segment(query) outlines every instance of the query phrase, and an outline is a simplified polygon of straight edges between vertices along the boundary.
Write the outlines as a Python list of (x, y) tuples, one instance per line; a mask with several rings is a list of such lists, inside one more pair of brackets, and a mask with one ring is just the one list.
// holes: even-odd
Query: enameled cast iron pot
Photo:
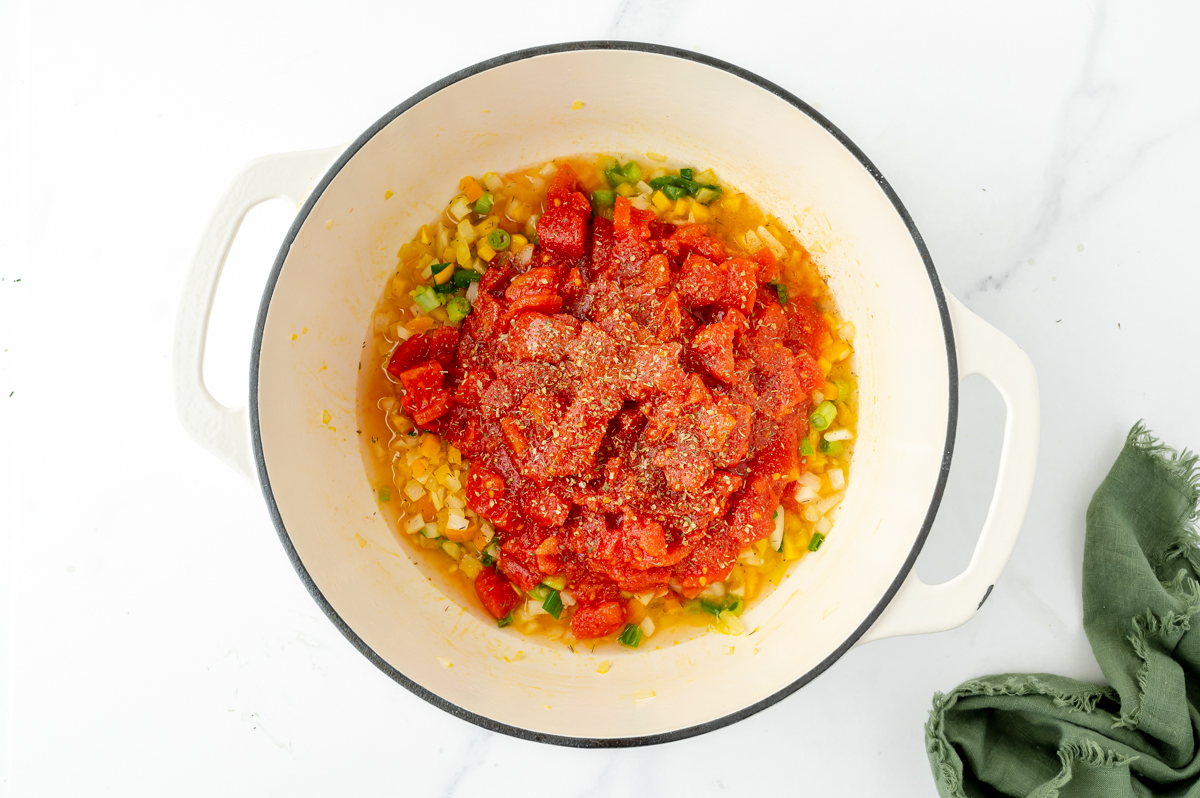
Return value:
[[(987, 596), (1012, 552), (1030, 498), (1040, 428), (1037, 385), (1031, 361), (1016, 345), (943, 291), (922, 239), (893, 190), (861, 151), (819, 113), (783, 89), (734, 66), (684, 50), (619, 42), (589, 42), (537, 48), (493, 59), (450, 76), (397, 106), (348, 147), (267, 157), (253, 163), (234, 181), (202, 237), (180, 307), (174, 346), (177, 409), (188, 432), (220, 458), (260, 484), (286, 551), (317, 603), (347, 638), (385, 673), (431, 703), (482, 726), (521, 737), (568, 745), (633, 745), (684, 738), (746, 718), (807, 684), (855, 644), (888, 636), (946, 630), (969, 620)], [(841, 313), (855, 324), (861, 411), (849, 485), (835, 528), (822, 548), (799, 562), (780, 588), (744, 612), (749, 636), (706, 634), (674, 645), (666, 634), (637, 650), (567, 651), (498, 627), (472, 602), (462, 600), (380, 520), (354, 422), (358, 366), (371, 315), (402, 244), (442, 209), (462, 175), (501, 172), (571, 154), (649, 152), (715, 170), (724, 182), (746, 192), (790, 227), (826, 273)], [(973, 373), (989, 377), (1006, 400), (1007, 423), (996, 491), (974, 555), (963, 574), (938, 587), (924, 584), (911, 571), (939, 504), (951, 460), (960, 380)], [(220, 406), (203, 385), (202, 363), (208, 315), (225, 257), (247, 210), (275, 196), (303, 201), (266, 286), (254, 339), (248, 409)], [(614, 664), (606, 675), (596, 671), (605, 658)]]

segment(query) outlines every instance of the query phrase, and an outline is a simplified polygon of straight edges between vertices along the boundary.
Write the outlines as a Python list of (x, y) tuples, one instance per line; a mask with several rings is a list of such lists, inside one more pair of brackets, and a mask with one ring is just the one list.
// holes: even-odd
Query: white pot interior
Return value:
[[(358, 149), (316, 199), (286, 255), (269, 301), (258, 359), (258, 414), (267, 483), (288, 538), (318, 591), (358, 638), (400, 674), (444, 701), (485, 719), (534, 733), (595, 740), (663, 735), (725, 718), (786, 690), (852, 641), (900, 574), (925, 524), (942, 470), (951, 402), (947, 323), (921, 252), (894, 203), (855, 155), (805, 112), (769, 91), (726, 70), (665, 54), (627, 50), (577, 50), (534, 56), (488, 69), (446, 86), (394, 117)], [(357, 369), (372, 311), (396, 263), (396, 249), (443, 208), (462, 175), (508, 170), (567, 154), (650, 152), (715, 170), (724, 182), (748, 193), (791, 228), (825, 271), (842, 315), (855, 323), (861, 412), (847, 495), (827, 544), (798, 563), (782, 586), (743, 614), (749, 636), (707, 634), (673, 646), (653, 637), (641, 650), (570, 651), (503, 629), (425, 576), (412, 549), (379, 516), (355, 431)], [(606, 675), (596, 672), (602, 659), (613, 663)]]

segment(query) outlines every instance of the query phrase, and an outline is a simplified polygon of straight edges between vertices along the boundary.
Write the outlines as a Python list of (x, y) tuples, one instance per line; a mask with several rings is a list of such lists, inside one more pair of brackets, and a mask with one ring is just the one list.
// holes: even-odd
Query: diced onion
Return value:
[(820, 489), (821, 485), (821, 481), (819, 476), (810, 472), (806, 472), (798, 478), (797, 482), (801, 485), (808, 487), (815, 491)]
[(808, 506), (803, 509), (802, 517), (810, 523), (815, 523), (820, 517), (812, 506)]
[(575, 598), (569, 593), (560, 591), (560, 599), (565, 606), (573, 606), (577, 603)]
[(476, 232), (474, 228), (467, 219), (462, 219), (457, 226), (458, 238), (468, 244), (472, 243), (476, 240), (477, 236)]
[(631, 207), (644, 211), (649, 209), (650, 205), (649, 199), (643, 195), (639, 195), (631, 200)]
[(468, 287), (466, 293), (466, 298), (473, 303), (477, 300), (479, 291), (479, 282), (472, 282)]
[(459, 195), (451, 204), (449, 210), (449, 215), (452, 220), (456, 222), (460, 221), (470, 213), (472, 209), (471, 205), (464, 196)]
[(493, 173), (489, 173), (488, 175), (485, 175), (483, 182), (488, 191), (495, 192), (500, 190), (503, 186), (503, 182), (499, 176)]
[(525, 604), (525, 611), (530, 617), (549, 614), (542, 605), (541, 602), (533, 599), (528, 599)]
[(795, 500), (802, 505), (819, 499), (819, 495), (814, 489), (804, 485), (798, 485), (795, 494)]
[(406, 486), (404, 490), (406, 496), (412, 501), (418, 501), (425, 493), (424, 486), (415, 480), (411, 480)]
[(715, 582), (710, 584), (701, 591), (699, 595), (704, 596), (716, 597), (718, 598), (723, 596), (725, 592), (725, 585), (721, 582)]
[(843, 324), (839, 331), (841, 338), (846, 341), (850, 341), (854, 338), (855, 332), (855, 325), (851, 322), (848, 321)]
[(781, 506), (775, 512), (774, 518), (775, 524), (774, 528), (770, 535), (769, 541), (771, 549), (778, 552), (782, 550), (783, 546), (784, 524), (784, 512)]
[(541, 168), (539, 174), (545, 178), (549, 178), (557, 172), (558, 166), (554, 162), (550, 162)]
[(436, 523), (432, 521), (425, 523), (421, 533), (424, 537), (431, 538), (437, 538), (439, 535), (439, 531)]
[(836, 490), (841, 490), (845, 487), (846, 482), (843, 470), (839, 468), (828, 469), (826, 473), (830, 480), (831, 487)]
[(415, 533), (420, 531), (424, 527), (425, 523), (422, 514), (416, 513), (406, 524), (405, 528), (407, 533)]
[(844, 496), (844, 492), (840, 491), (822, 500), (815, 505), (816, 511), (821, 515), (827, 514), (830, 510), (841, 502)]
[(751, 549), (747, 549), (739, 554), (738, 560), (748, 565), (757, 567), (762, 565), (763, 561), (759, 555)]
[(448, 515), (446, 525), (448, 529), (459, 531), (468, 529), (469, 523), (465, 517), (466, 516), (454, 514), (452, 507), (450, 515)]
[(783, 246), (765, 227), (760, 225), (757, 229), (757, 235), (776, 257), (781, 259), (785, 257), (787, 253)]
[(638, 181), (635, 187), (641, 195), (648, 197), (652, 195), (653, 190), (645, 181)]
[(464, 501), (455, 494), (447, 495), (447, 505), (453, 509), (465, 509), (466, 506)]
[(485, 540), (490, 542), (494, 538), (495, 532), (493, 524), (488, 521), (481, 521), (481, 533)]
[(655, 626), (651, 619), (647, 616), (639, 625), (643, 633), (644, 637), (648, 637), (652, 636), (655, 630)]
[(414, 317), (419, 317), (425, 315), (425, 311), (418, 305), (414, 303), (409, 309), (410, 313), (412, 313)]
[(824, 440), (829, 441), (837, 441), (850, 440), (853, 438), (853, 434), (848, 428), (841, 428), (839, 429), (825, 432), (823, 435)]
[(522, 266), (528, 265), (532, 258), (533, 254), (533, 246), (527, 245), (518, 253), (517, 258), (518, 264)]
[(752, 230), (747, 230), (743, 237), (743, 245), (747, 252), (754, 253), (763, 247), (762, 243), (755, 232)]
[(399, 340), (407, 340), (411, 337), (411, 333), (403, 324), (397, 323), (394, 329), (394, 333)]
[(814, 530), (819, 533), (824, 535), (828, 533), (832, 527), (832, 524), (827, 517), (823, 517), (818, 520), (814, 526)]

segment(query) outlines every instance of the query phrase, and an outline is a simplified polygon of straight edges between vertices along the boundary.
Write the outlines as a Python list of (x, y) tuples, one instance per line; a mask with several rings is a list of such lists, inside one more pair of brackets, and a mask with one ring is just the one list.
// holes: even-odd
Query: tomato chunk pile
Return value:
[(420, 428), (438, 432), (471, 460), (465, 488), (468, 507), (495, 525), (500, 558), (476, 577), (476, 592), (491, 614), (503, 618), (530, 591), (548, 577), (561, 577), (574, 601), (571, 629), (578, 639), (609, 635), (626, 623), (626, 605), (620, 594), (670, 587), (688, 598), (729, 575), (741, 550), (771, 533), (784, 486), (800, 475), (799, 439), (807, 434), (810, 395), (825, 382), (815, 358), (817, 343), (827, 331), (825, 319), (805, 296), (781, 303), (778, 265), (768, 248), (748, 258), (728, 255), (726, 244), (700, 224), (671, 225), (617, 196), (611, 221), (594, 214), (571, 169), (563, 166), (548, 187), (532, 258), (498, 258), (482, 277), (473, 310), (460, 327), (443, 326), (402, 343), (386, 368), (404, 386), (403, 407)]

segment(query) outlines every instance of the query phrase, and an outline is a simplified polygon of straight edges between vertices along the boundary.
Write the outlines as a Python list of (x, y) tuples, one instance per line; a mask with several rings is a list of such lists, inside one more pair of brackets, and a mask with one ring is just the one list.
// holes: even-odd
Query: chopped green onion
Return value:
[(456, 269), (451, 279), (456, 288), (467, 288), (471, 283), (479, 281), (481, 277), (480, 273), (473, 270), (474, 269)]
[(786, 306), (788, 302), (788, 289), (786, 285), (781, 283), (772, 284), (776, 292), (780, 306)]
[(446, 311), (450, 322), (461, 321), (471, 312), (471, 304), (464, 296), (457, 296), (450, 299), (446, 307)]
[(838, 389), (838, 400), (845, 402), (849, 397), (851, 393), (851, 387), (848, 381), (838, 378), (830, 378), (829, 381), (836, 385)]
[(835, 418), (837, 413), (836, 407), (831, 401), (823, 401), (816, 409), (810, 417), (810, 422), (813, 427), (818, 430), (823, 430), (829, 427), (829, 426)]
[(801, 443), (800, 448), (800, 454), (803, 456), (809, 456), (814, 454), (814, 451), (808, 438), (804, 438)]
[(643, 634), (641, 628), (637, 625), (631, 623), (627, 623), (618, 638), (618, 642), (622, 645), (632, 648), (637, 648), (640, 644)]
[(504, 251), (509, 248), (511, 241), (511, 237), (509, 233), (502, 229), (495, 229), (488, 235), (487, 242), (490, 247), (498, 252)]
[(683, 602), (686, 614), (695, 615), (704, 611), (701, 600), (697, 599), (690, 599)]
[(378, 493), (380, 501), (385, 502), (389, 502), (391, 494), (389, 488), (385, 487), (380, 487)]
[(628, 182), (635, 183), (642, 179), (642, 172), (638, 164), (635, 161), (631, 161), (622, 168), (622, 173)]
[(505, 617), (497, 620), (497, 627), (503, 628), (509, 626), (512, 622), (512, 612), (510, 611)]
[(679, 170), (680, 177), (686, 180), (692, 180), (694, 177), (694, 170), (691, 168), (683, 168)]
[(726, 596), (725, 605), (723, 610), (731, 613), (736, 616), (740, 616), (744, 609), (744, 603), (741, 597), (730, 594)]
[(836, 456), (841, 454), (843, 450), (842, 443), (841, 441), (829, 441), (822, 439), (819, 447), (822, 454), (826, 454)]
[(491, 566), (497, 561), (499, 552), (497, 544), (494, 542), (481, 552), (481, 561), (484, 566)]
[(549, 594), (542, 602), (543, 609), (557, 620), (560, 616), (564, 606), (558, 590), (551, 590)]
[(485, 191), (476, 202), (474, 205), (474, 212), (481, 215), (485, 215), (492, 209), (493, 201), (491, 193)]
[(612, 206), (615, 201), (615, 195), (613, 191), (609, 190), (597, 190), (592, 193), (592, 200), (595, 205), (602, 207)]
[(713, 615), (718, 617), (723, 607), (719, 604), (715, 604), (706, 600), (701, 600), (700, 605), (700, 609)]
[(678, 186), (670, 185), (664, 185), (661, 190), (666, 197), (672, 201), (677, 200), (683, 196), (686, 193), (684, 189)]
[(435, 284), (433, 287), (434, 292), (438, 294), (451, 294), (460, 289), (451, 281), (441, 284)]
[(818, 532), (814, 532), (807, 547), (809, 551), (814, 552), (818, 550), (825, 538), (824, 534)]
[(437, 275), (451, 265), (448, 261), (443, 263), (435, 263), (430, 265), (430, 270), (433, 275)]
[(552, 576), (544, 579), (542, 584), (554, 590), (560, 591), (566, 588), (566, 578), (562, 576)]
[(698, 201), (706, 203), (717, 197), (722, 190), (719, 186), (699, 183), (694, 180), (674, 175), (667, 175), (649, 180), (650, 188), (661, 189), (667, 186), (675, 186), (685, 191), (690, 195), (697, 197)]
[(545, 600), (551, 591), (551, 589), (544, 585), (539, 585), (528, 591), (528, 596), (536, 600), (541, 601)]
[(442, 304), (442, 297), (429, 286), (422, 286), (409, 293), (417, 304), (424, 312), (430, 312)]

